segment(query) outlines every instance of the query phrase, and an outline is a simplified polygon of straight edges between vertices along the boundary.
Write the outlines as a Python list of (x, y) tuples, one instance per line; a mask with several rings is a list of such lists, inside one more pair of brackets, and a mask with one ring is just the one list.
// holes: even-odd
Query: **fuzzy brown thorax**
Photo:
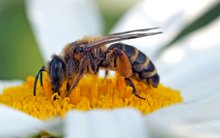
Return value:
[[(88, 50), (89, 51), (83, 50), (84, 49), (86, 48), (85, 45), (98, 40), (102, 37), (98, 36), (85, 36), (85, 37), (81, 39), (74, 42), (68, 44), (64, 47), (63, 52), (64, 59), (70, 58), (74, 58), (75, 59), (79, 62), (85, 54), (91, 54), (94, 58), (98, 58), (100, 54), (100, 52), (105, 52), (107, 48), (106, 47), (105, 45), (100, 46), (100, 47)], [(82, 53), (80, 50), (76, 50), (79, 49), (82, 48)]]

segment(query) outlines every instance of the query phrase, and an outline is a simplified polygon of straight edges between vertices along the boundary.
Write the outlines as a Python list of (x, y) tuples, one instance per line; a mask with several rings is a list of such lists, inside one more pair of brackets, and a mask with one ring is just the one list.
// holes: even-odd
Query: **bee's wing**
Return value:
[[(153, 29), (158, 29), (156, 28), (149, 28), (147, 29), (142, 29), (134, 30), (118, 33), (112, 34), (105, 36), (98, 40), (87, 44), (86, 47), (86, 49), (92, 49), (98, 47), (102, 45), (111, 43), (123, 40), (125, 40), (138, 38), (154, 35), (163, 33), (161, 32), (151, 32), (147, 33), (145, 32)], [(143, 33), (140, 33), (141, 32)]]
[(132, 30), (123, 32), (108, 34), (107, 37), (110, 36), (122, 35), (127, 34), (135, 33), (140, 32), (144, 32), (156, 29), (159, 29), (159, 27), (152, 27), (154, 28), (148, 28), (140, 29)]

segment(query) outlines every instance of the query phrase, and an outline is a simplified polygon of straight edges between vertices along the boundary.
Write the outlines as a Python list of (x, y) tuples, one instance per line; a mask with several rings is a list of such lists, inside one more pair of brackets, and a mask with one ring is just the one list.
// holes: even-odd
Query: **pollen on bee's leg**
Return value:
[(120, 76), (119, 76), (116, 81), (116, 88), (120, 90), (124, 90), (126, 87), (126, 85), (124, 77)]
[(77, 85), (72, 91), (69, 96), (70, 97), (70, 101), (72, 104), (76, 104), (80, 102), (81, 100), (80, 89)]

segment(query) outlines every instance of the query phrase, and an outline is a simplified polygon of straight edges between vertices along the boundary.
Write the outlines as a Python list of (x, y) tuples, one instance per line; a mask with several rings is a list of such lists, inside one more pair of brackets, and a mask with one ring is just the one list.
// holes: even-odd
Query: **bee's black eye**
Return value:
[(82, 53), (84, 50), (84, 48), (82, 47), (76, 47), (75, 52), (78, 53)]
[(60, 57), (55, 55), (54, 55), (49, 65), (49, 72), (50, 80), (52, 84), (52, 89), (54, 92), (58, 92), (61, 85), (65, 78), (65, 73), (66, 75), (65, 71), (66, 67), (64, 63)]

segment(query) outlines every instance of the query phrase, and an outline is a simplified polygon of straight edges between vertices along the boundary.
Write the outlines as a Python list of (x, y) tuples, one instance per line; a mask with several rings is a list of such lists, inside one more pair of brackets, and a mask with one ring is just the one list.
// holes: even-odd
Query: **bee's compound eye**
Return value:
[(49, 72), (50, 80), (52, 84), (53, 88), (52, 89), (57, 92), (59, 90), (60, 86), (64, 80), (65, 78), (65, 70), (66, 68), (64, 63), (61, 58), (55, 55), (54, 54), (52, 61), (50, 63), (49, 68)]

